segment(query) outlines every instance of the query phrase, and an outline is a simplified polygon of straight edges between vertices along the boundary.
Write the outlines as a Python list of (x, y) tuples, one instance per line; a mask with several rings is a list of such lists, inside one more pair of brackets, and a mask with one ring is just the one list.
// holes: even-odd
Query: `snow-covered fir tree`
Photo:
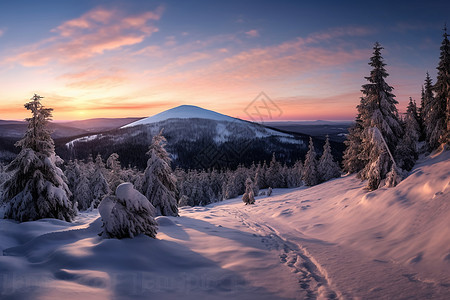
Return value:
[(431, 109), (430, 116), (433, 121), (433, 125), (430, 131), (429, 143), (431, 150), (435, 149), (442, 143), (450, 143), (450, 67), (450, 43), (449, 41), (446, 26), (444, 29), (443, 40), (440, 49), (440, 60), (437, 69), (438, 70), (436, 83), (433, 88), (435, 95), (434, 100), (431, 105)]
[(243, 202), (247, 205), (248, 204), (253, 204), (255, 203), (253, 187), (253, 181), (248, 177), (245, 182), (246, 190), (242, 198)]
[[(377, 189), (381, 186), (384, 179), (390, 183), (386, 185), (391, 187), (398, 183), (402, 175), (402, 171), (398, 168), (393, 155), (388, 146), (380, 130), (376, 127), (370, 128), (366, 137), (370, 138), (370, 145), (373, 157), (365, 167), (364, 169), (367, 173), (367, 190), (373, 190)], [(395, 177), (395, 181), (391, 180)]]
[(229, 170), (225, 175), (227, 184), (226, 185), (224, 197), (227, 199), (234, 198), (245, 193), (246, 188), (245, 183), (247, 177), (251, 176), (251, 171), (243, 166), (244, 165), (239, 165), (237, 169), (234, 171)]
[(82, 176), (78, 182), (77, 186), (74, 192), (74, 199), (78, 204), (78, 208), (80, 211), (84, 211), (90, 208), (91, 204), (93, 200), (93, 193), (92, 193), (89, 180), (87, 176)]
[(81, 171), (80, 166), (77, 159), (73, 160), (75, 161), (70, 160), (66, 166), (65, 169), (64, 173), (67, 179), (68, 185), (69, 188), (72, 193), (74, 192), (77, 186), (78, 182), (81, 177)]
[(319, 182), (320, 177), (318, 171), (318, 164), (316, 156), (317, 156), (316, 152), (315, 151), (313, 142), (311, 136), (310, 138), (309, 145), (309, 149), (306, 155), (303, 170), (302, 180), (306, 186), (312, 186), (318, 184)]
[(152, 140), (152, 143), (147, 154), (150, 156), (147, 162), (147, 167), (144, 174), (144, 179), (142, 187), (143, 194), (145, 195), (156, 209), (158, 214), (169, 216), (178, 216), (178, 212), (176, 196), (177, 192), (176, 187), (176, 178), (172, 171), (170, 164), (171, 162), (169, 155), (165, 149), (166, 140), (161, 131), (159, 134), (154, 136)]
[(135, 189), (132, 184), (127, 182), (119, 185), (116, 190), (115, 195), (108, 195), (102, 200), (99, 206), (99, 210), (103, 223), (103, 230), (100, 236), (107, 238), (132, 238), (140, 234), (144, 234), (155, 239), (157, 232), (157, 221), (154, 219), (156, 211), (147, 198)]
[(88, 157), (84, 166), (85, 175), (89, 177), (91, 177), (95, 171), (95, 165), (93, 157), (91, 153), (88, 156)]
[(97, 208), (98, 204), (99, 204), (103, 197), (111, 192), (109, 188), (109, 186), (100, 168), (97, 168), (94, 173), (91, 179), (90, 184), (91, 189), (93, 198), (92, 203), (92, 208)]
[(275, 157), (275, 153), (273, 153), (272, 158), (266, 173), (266, 178), (267, 184), (273, 188), (276, 188), (283, 187), (282, 168), (281, 164), (277, 161)]
[(92, 192), (92, 197), (93, 197), (91, 205), (92, 208), (97, 208), (99, 204), (103, 197), (111, 192), (108, 184), (104, 174), (105, 170), (105, 165), (100, 154), (98, 154), (95, 160), (95, 170), (90, 180), (90, 188)]
[(266, 170), (267, 172), (266, 162), (264, 161), (262, 165), (259, 162), (258, 165), (260, 168), (256, 170), (258, 174), (258, 181), (254, 183), (257, 184), (259, 189), (265, 188), (267, 187), (266, 180)]
[[(357, 107), (363, 130), (362, 132), (361, 151), (358, 158), (363, 161), (365, 166), (359, 173), (360, 178), (369, 181), (368, 187), (372, 190), (378, 188), (378, 184), (383, 180), (391, 169), (391, 164), (394, 163), (389, 156), (385, 154), (386, 150), (391, 153), (395, 150), (403, 132), (396, 106), (397, 103), (392, 92), (393, 88), (386, 83), (385, 79), (388, 75), (385, 69), (385, 64), (381, 55), (382, 48), (378, 42), (374, 46), (374, 51), (369, 64), (373, 68), (366, 79), (369, 83), (362, 85), (363, 96), (360, 103)], [(388, 149), (384, 150), (383, 139)], [(373, 128), (376, 128), (379, 133), (375, 134)]]
[(343, 170), (348, 173), (355, 173), (360, 171), (364, 168), (365, 162), (360, 156), (362, 149), (362, 137), (363, 129), (362, 122), (359, 115), (356, 118), (355, 122), (349, 129), (349, 133), (346, 140), (344, 142), (346, 148), (343, 154)]
[(179, 207), (190, 206), (194, 206), (194, 204), (192, 200), (193, 199), (191, 199), (186, 195), (182, 195), (180, 198), (178, 205)]
[(341, 173), (341, 171), (339, 165), (334, 159), (331, 152), (331, 148), (328, 135), (327, 135), (325, 144), (324, 145), (323, 153), (319, 161), (318, 168), (319, 175), (321, 181), (327, 181), (333, 178), (335, 178), (340, 177)]
[(303, 164), (301, 160), (298, 160), (294, 165), (292, 168), (291, 174), (293, 182), (293, 187), (298, 187), (302, 185), (302, 180), (303, 168), (304, 168)]
[(255, 174), (253, 182), (254, 182), (254, 195), (259, 195), (259, 191), (263, 186), (263, 180), (264, 176), (262, 172), (262, 168), (260, 163), (258, 163), (255, 170)]
[(226, 184), (225, 184), (223, 193), (225, 199), (229, 199), (237, 197), (239, 195), (240, 187), (239, 189), (240, 184), (238, 183), (237, 176), (234, 172), (228, 171), (225, 176)]
[(419, 141), (425, 141), (426, 137), (425, 126), (425, 112), (426, 114), (425, 107), (425, 91), (424, 86), (422, 86), (421, 91), (421, 98), (420, 107), (417, 108), (418, 114), (418, 121), (420, 129)]
[(421, 115), (423, 127), (423, 134), (425, 137), (426, 144), (427, 146), (427, 150), (431, 150), (431, 143), (430, 138), (431, 140), (432, 131), (434, 127), (434, 123), (432, 119), (432, 111), (431, 113), (433, 103), (435, 102), (433, 92), (433, 86), (432, 79), (427, 71), (424, 84), (423, 97), (423, 104), (421, 108)]
[(396, 152), (396, 160), (400, 168), (407, 170), (411, 170), (415, 163), (418, 157), (418, 145), (420, 134), (419, 116), (417, 110), (416, 103), (410, 97), (410, 101), (408, 105), (407, 110), (404, 121), (405, 132), (400, 142), (397, 147)]
[(3, 199), (2, 195), (3, 191), (3, 184), (9, 179), (9, 175), (6, 171), (6, 166), (4, 166), (1, 162), (0, 164), (0, 205), (2, 204), (1, 201)]
[(69, 198), (71, 194), (66, 182), (67, 180), (61, 169), (57, 166), (57, 162), (62, 160), (54, 153), (54, 143), (46, 126), (52, 115), (52, 109), (44, 107), (40, 101), (42, 97), (35, 94), (24, 107), (32, 112), (32, 118), (27, 118), (28, 128), (24, 137), (15, 144), (23, 149), (10, 164), (7, 169), (11, 173), (11, 177), (5, 182), (2, 202), (6, 202), (5, 218), (14, 219), (21, 222), (35, 220), (43, 218), (55, 218), (71, 222), (77, 213), (76, 203), (71, 202)]
[(106, 164), (107, 168), (109, 169), (108, 178), (108, 182), (110, 189), (114, 191), (117, 187), (117, 186), (123, 182), (121, 178), (122, 169), (121, 166), (119, 159), (119, 155), (116, 153), (112, 153), (108, 158)]

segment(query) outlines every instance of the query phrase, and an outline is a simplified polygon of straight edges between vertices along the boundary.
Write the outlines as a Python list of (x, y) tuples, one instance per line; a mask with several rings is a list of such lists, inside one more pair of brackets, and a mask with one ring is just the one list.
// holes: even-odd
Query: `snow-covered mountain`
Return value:
[(146, 118), (133, 122), (121, 127), (124, 128), (160, 122), (170, 119), (205, 119), (219, 121), (225, 121), (229, 122), (240, 121), (240, 120), (231, 117), (209, 110), (197, 106), (189, 105), (181, 105)]
[[(113, 152), (118, 153), (123, 164), (129, 164), (145, 168), (146, 160), (146, 152), (153, 136), (162, 131), (168, 142), (167, 149), (172, 155), (175, 165), (190, 168), (220, 167), (225, 163), (230, 167), (234, 167), (241, 163), (249, 164), (263, 160), (270, 161), (273, 152), (283, 155), (283, 161), (289, 163), (303, 157), (307, 150), (307, 145), (309, 137), (303, 134), (295, 134), (267, 127), (259, 124), (227, 116), (213, 111), (190, 105), (182, 105), (143, 119), (128, 124), (116, 130), (94, 135), (89, 135), (66, 142), (66, 149), (59, 148), (60, 153), (66, 151), (64, 158), (84, 158), (89, 154), (95, 155), (100, 152), (105, 158)], [(203, 164), (204, 160), (209, 160), (215, 164)], [(198, 161), (202, 161), (201, 166)]]

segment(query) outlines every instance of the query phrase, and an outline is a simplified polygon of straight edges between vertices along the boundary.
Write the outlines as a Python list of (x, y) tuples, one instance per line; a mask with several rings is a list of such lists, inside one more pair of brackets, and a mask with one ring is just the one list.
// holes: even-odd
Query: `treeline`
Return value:
[(388, 76), (381, 53), (382, 48), (379, 43), (375, 43), (373, 54), (369, 63), (372, 69), (368, 77), (365, 77), (368, 83), (362, 86), (363, 97), (357, 107), (358, 113), (354, 126), (350, 128), (345, 150), (343, 165), (345, 170), (350, 173), (357, 173), (362, 180), (367, 180), (367, 188), (372, 191), (384, 185), (396, 186), (414, 165), (420, 153), (430, 152), (445, 144), (449, 145), (450, 117), (450, 45), (446, 28), (444, 28), (443, 40), (440, 49), (440, 58), (436, 83), (435, 85), (427, 72), (422, 90), (420, 106), (411, 98), (404, 118), (400, 118), (396, 105), (398, 104), (393, 93), (393, 88), (385, 80)]
[[(253, 187), (254, 195), (259, 196), (259, 189), (274, 188), (291, 188), (298, 187), (304, 184), (310, 186), (341, 176), (341, 171), (331, 152), (331, 148), (328, 138), (325, 144), (320, 159), (317, 155), (311, 138), (309, 149), (305, 163), (298, 159), (291, 167), (277, 160), (274, 152), (270, 162), (254, 163), (247, 167), (240, 165), (235, 169), (188, 169), (176, 168), (173, 173), (176, 179), (176, 187), (174, 191), (178, 206), (190, 206), (205, 205), (243, 195), (246, 189), (246, 181), (250, 180)], [(72, 192), (74, 201), (78, 202), (78, 209), (83, 210), (96, 208), (103, 197), (116, 189), (118, 185), (124, 182), (131, 182), (137, 190), (142, 191), (145, 173), (134, 167), (122, 167), (119, 154), (113, 153), (108, 158), (105, 165), (100, 154), (95, 159), (91, 156), (86, 160), (71, 160), (63, 167), (69, 188)]]

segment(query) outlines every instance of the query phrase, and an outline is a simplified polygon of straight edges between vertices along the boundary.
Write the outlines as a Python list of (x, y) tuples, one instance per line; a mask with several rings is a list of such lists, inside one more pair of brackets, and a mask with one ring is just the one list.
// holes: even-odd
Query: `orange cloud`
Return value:
[(111, 88), (125, 83), (130, 80), (130, 75), (124, 69), (112, 68), (105, 69), (99, 68), (93, 68), (91, 67), (80, 72), (66, 73), (58, 78), (69, 82), (66, 85), (67, 87), (79, 89), (98, 89)]
[(43, 66), (54, 60), (66, 63), (88, 58), (102, 54), (105, 52), (140, 43), (146, 38), (158, 30), (158, 29), (152, 22), (160, 19), (162, 12), (162, 8), (158, 8), (153, 12), (145, 12), (137, 15), (129, 16), (124, 16), (123, 13), (117, 10), (101, 8), (96, 8), (76, 19), (70, 20), (64, 23), (51, 31), (56, 35), (37, 44), (27, 46), (27, 48), (7, 61), (18, 62), (24, 66)]

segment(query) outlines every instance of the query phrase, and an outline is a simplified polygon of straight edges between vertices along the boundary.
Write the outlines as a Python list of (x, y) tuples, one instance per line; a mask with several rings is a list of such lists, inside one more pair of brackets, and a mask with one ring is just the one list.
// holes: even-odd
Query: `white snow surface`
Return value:
[(244, 205), (240, 197), (204, 207), (180, 207), (180, 217), (158, 217), (159, 229), (156, 239), (140, 235), (133, 239), (103, 239), (97, 235), (101, 230), (101, 221), (97, 210), (80, 214), (74, 223), (48, 219), (20, 224), (9, 220), (0, 220), (0, 250), (4, 252), (0, 259), (0, 299), (268, 299), (304, 299), (308, 298), (373, 299), (448, 299), (450, 292), (450, 150), (419, 161), (407, 178), (394, 188), (381, 188), (370, 193), (364, 190), (365, 183), (352, 176), (335, 179), (311, 188), (275, 189), (270, 197), (256, 197), (256, 205)]
[(239, 121), (237, 119), (209, 110), (196, 106), (190, 105), (181, 105), (154, 115), (131, 123), (121, 127), (122, 128), (132, 127), (140, 125), (155, 123), (166, 120), (171, 119), (188, 119), (192, 118), (207, 119), (219, 121)]
[(86, 142), (91, 141), (97, 139), (100, 135), (94, 134), (96, 135), (92, 135), (79, 138), (73, 140), (65, 144), (65, 146), (69, 148), (69, 147), (73, 147), (73, 144), (76, 142)]

